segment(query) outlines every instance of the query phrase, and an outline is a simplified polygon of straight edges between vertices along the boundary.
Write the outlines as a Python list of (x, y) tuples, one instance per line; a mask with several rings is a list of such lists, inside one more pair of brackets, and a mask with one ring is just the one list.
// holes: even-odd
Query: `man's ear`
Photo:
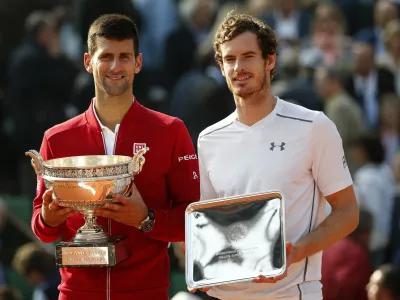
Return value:
[(275, 54), (271, 54), (267, 56), (267, 62), (266, 67), (267, 71), (270, 71), (275, 68), (276, 62), (276, 54), (274, 53)]
[(84, 66), (87, 71), (87, 72), (92, 73), (93, 73), (92, 64), (92, 58), (90, 54), (89, 53), (85, 53), (84, 56)]
[(138, 74), (141, 70), (142, 69), (143, 57), (141, 53), (139, 53), (135, 60), (135, 71), (134, 69), (135, 74)]

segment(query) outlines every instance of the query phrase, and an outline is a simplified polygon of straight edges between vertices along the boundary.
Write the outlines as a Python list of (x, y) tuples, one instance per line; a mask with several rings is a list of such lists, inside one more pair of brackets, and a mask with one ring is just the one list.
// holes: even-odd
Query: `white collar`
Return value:
[[(92, 105), (93, 105), (93, 108), (94, 114), (102, 130), (108, 130), (106, 129), (110, 130), (109, 128), (103, 125), (98, 117), (95, 107), (95, 104), (96, 98), (95, 98)], [(120, 124), (116, 124), (115, 131), (116, 132), (118, 131)], [(131, 103), (134, 103), (135, 98), (133, 96), (133, 102)]]

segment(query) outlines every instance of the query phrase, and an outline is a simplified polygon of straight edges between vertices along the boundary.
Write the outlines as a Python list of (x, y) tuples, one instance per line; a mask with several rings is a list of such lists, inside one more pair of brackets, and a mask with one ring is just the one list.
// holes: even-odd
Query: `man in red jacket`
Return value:
[[(148, 109), (140, 105), (133, 95), (133, 82), (142, 65), (142, 56), (139, 52), (138, 32), (134, 24), (129, 18), (118, 15), (103, 15), (90, 26), (88, 38), (88, 52), (84, 56), (85, 69), (94, 75), (96, 95), (86, 112), (45, 132), (40, 152), (44, 160), (69, 156), (113, 154), (131, 156), (144, 145), (151, 150), (145, 155), (146, 161), (142, 171), (135, 179), (132, 196), (128, 198), (116, 196), (120, 201), (120, 205), (107, 204), (104, 208), (96, 211), (98, 222), (111, 236), (125, 235), (128, 239), (130, 254), (129, 258), (110, 268), (61, 268), (60, 299), (116, 299), (120, 300), (129, 299), (168, 300), (169, 275), (168, 242), (184, 241), (184, 212), (188, 204), (199, 199), (199, 178), (197, 157), (186, 128), (181, 120)], [(41, 241), (49, 243), (61, 238), (66, 241), (70, 240), (84, 223), (82, 215), (68, 208), (59, 207), (57, 201), (51, 201), (51, 190), (46, 191), (43, 179), (39, 177), (32, 219), (32, 227), (34, 232)]]

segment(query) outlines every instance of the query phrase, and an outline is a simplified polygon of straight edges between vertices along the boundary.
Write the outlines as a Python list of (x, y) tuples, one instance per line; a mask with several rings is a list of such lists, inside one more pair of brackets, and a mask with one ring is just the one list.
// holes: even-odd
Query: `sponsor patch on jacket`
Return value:
[(144, 148), (146, 148), (146, 143), (134, 143), (133, 148), (133, 154), (135, 154), (139, 151)]
[(197, 155), (195, 154), (189, 154), (191, 155), (186, 155), (179, 157), (178, 158), (178, 162), (180, 162), (186, 160), (197, 160)]

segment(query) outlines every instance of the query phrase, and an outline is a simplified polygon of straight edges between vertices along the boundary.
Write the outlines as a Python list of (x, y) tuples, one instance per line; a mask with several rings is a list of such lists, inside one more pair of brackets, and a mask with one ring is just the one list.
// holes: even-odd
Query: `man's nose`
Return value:
[(119, 59), (120, 58), (115, 58), (112, 62), (111, 66), (111, 70), (114, 71), (120, 71), (121, 69), (121, 63)]
[(244, 70), (244, 68), (242, 60), (238, 59), (237, 59), (234, 66), (234, 71), (237, 73), (239, 73)]

